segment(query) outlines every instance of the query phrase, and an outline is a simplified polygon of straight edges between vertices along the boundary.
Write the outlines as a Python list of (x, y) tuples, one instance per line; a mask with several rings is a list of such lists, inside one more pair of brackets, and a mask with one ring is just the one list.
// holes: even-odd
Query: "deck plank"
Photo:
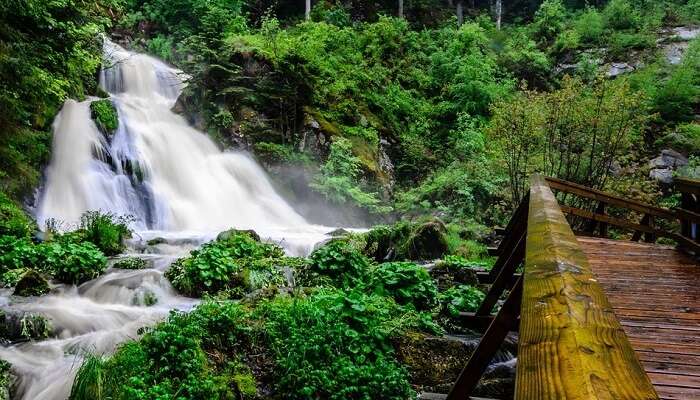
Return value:
[(585, 237), (578, 237), (579, 244), (587, 256), (594, 275), (607, 295), (618, 318), (630, 341), (659, 395), (663, 399), (700, 399), (700, 265), (693, 259), (671, 247), (644, 243), (637, 243)]

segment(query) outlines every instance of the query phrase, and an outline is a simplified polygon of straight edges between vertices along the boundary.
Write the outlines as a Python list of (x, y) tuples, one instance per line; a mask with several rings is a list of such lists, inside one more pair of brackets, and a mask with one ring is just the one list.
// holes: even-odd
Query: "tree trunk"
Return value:
[(463, 11), (463, 0), (458, 0), (456, 8), (457, 19), (458, 21), (458, 26), (461, 26), (463, 23), (464, 18)]
[(398, 16), (399, 18), (403, 18), (404, 14), (404, 4), (403, 0), (398, 0)]
[(311, 0), (305, 0), (305, 19), (306, 21), (310, 20), (311, 2)]
[(502, 0), (496, 0), (496, 24), (497, 30), (501, 30), (502, 10)]

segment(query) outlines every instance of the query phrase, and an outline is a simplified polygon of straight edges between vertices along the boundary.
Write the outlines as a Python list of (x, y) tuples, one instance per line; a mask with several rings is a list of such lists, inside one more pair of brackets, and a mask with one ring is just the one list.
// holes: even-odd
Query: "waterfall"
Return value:
[[(231, 228), (253, 229), (266, 239), (278, 242), (291, 255), (306, 255), (332, 228), (309, 224), (277, 194), (263, 170), (244, 152), (221, 152), (206, 135), (190, 127), (183, 118), (170, 111), (183, 87), (182, 73), (152, 57), (127, 51), (113, 43), (105, 40), (105, 65), (101, 73), (100, 84), (118, 110), (119, 128), (110, 138), (103, 135), (90, 117), (90, 104), (95, 98), (80, 102), (67, 100), (55, 121), (52, 158), (46, 173), (46, 181), (37, 205), (37, 221), (43, 226), (50, 218), (74, 225), (86, 210), (100, 210), (134, 217), (135, 239), (128, 244), (131, 255), (146, 259), (150, 267), (139, 270), (108, 269), (103, 276), (79, 286), (52, 284), (52, 293), (36, 298), (11, 297), (11, 289), (0, 289), (0, 306), (7, 315), (37, 314), (49, 319), (53, 330), (51, 339), (0, 346), (0, 358), (9, 361), (18, 380), (16, 398), (23, 400), (65, 400), (69, 396), (72, 382), (86, 352), (109, 354), (123, 341), (138, 337), (138, 329), (163, 319), (173, 309), (188, 310), (197, 304), (196, 300), (179, 296), (164, 277), (164, 272), (172, 262), (213, 237), (220, 231)], [(148, 246), (147, 239), (158, 236), (164, 239)]]
[(184, 87), (183, 73), (150, 56), (130, 52), (105, 39), (105, 65), (100, 74), (100, 85), (107, 92), (118, 113), (119, 127), (112, 137), (103, 136), (90, 116), (90, 104), (94, 98), (81, 102), (68, 100), (55, 120), (52, 159), (46, 173), (46, 183), (37, 208), (37, 220), (41, 226), (50, 218), (69, 224), (76, 223), (86, 210), (101, 210), (135, 217), (134, 227), (139, 231), (178, 232), (218, 232), (229, 228), (254, 229), (264, 237), (280, 240), (297, 247), (292, 253), (308, 251), (310, 243), (320, 241), (328, 229), (310, 225), (277, 194), (262, 168), (248, 154), (241, 152), (222, 152), (208, 136), (189, 126), (183, 117), (170, 111)]

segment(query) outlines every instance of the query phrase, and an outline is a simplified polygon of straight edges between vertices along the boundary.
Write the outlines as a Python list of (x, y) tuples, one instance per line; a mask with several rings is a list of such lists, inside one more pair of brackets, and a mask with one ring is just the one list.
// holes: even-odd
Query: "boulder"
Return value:
[(430, 269), (430, 275), (435, 280), (438, 287), (441, 291), (456, 285), (470, 285), (475, 286), (479, 283), (476, 271), (473, 269), (468, 267), (452, 265), (444, 262), (440, 262)]
[(257, 241), (261, 240), (260, 236), (252, 229), (245, 230), (233, 229), (229, 229), (218, 234), (215, 240), (226, 240), (233, 236), (237, 234), (244, 233), (248, 234), (252, 238)]
[(649, 164), (650, 168), (655, 169), (662, 169), (675, 168), (684, 166), (688, 165), (688, 160), (685, 156), (674, 150), (670, 149), (666, 149), (661, 152), (660, 156), (650, 160)]
[(440, 258), (448, 251), (448, 247), (446, 238), (447, 230), (445, 224), (436, 218), (419, 226), (410, 236), (405, 246), (407, 257), (412, 260), (431, 260)]
[(339, 237), (348, 235), (350, 232), (342, 228), (339, 228), (327, 233), (326, 235), (333, 237)]
[(126, 257), (117, 260), (112, 266), (113, 268), (124, 269), (143, 269), (149, 266), (146, 260), (141, 258), (135, 257)]
[(34, 296), (40, 296), (49, 292), (50, 290), (48, 282), (43, 276), (34, 270), (31, 269), (25, 272), (17, 283), (14, 290), (13, 295), (25, 297)]
[(157, 237), (147, 241), (147, 245), (149, 246), (153, 246), (167, 243), (167, 241), (165, 238), (161, 237)]
[(649, 173), (649, 178), (665, 184), (671, 184), (673, 181), (673, 170), (669, 169), (662, 169), (652, 169)]

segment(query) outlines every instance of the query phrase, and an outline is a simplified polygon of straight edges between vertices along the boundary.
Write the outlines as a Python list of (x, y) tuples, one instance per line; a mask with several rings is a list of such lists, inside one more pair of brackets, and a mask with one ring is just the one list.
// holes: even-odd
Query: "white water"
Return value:
[[(276, 193), (262, 169), (246, 154), (220, 151), (208, 137), (189, 126), (183, 118), (170, 110), (183, 87), (180, 72), (151, 57), (129, 52), (108, 41), (104, 44), (106, 63), (112, 65), (101, 72), (101, 83), (118, 109), (120, 127), (111, 139), (102, 135), (90, 117), (90, 99), (83, 102), (67, 101), (55, 121), (52, 158), (37, 210), (37, 221), (43, 226), (49, 218), (74, 226), (85, 211), (98, 210), (134, 216), (135, 241), (129, 248), (152, 263), (152, 268), (133, 271), (111, 269), (101, 277), (78, 287), (63, 285), (54, 287), (51, 294), (35, 299), (13, 298), (8, 290), (0, 291), (0, 303), (5, 311), (31, 312), (45, 316), (52, 322), (55, 331), (52, 339), (0, 347), (0, 357), (10, 362), (19, 379), (16, 398), (26, 400), (63, 400), (68, 397), (73, 379), (85, 352), (110, 353), (120, 342), (137, 336), (137, 329), (163, 319), (171, 309), (189, 310), (197, 301), (178, 296), (162, 275), (169, 264), (196, 246), (228, 228), (253, 229), (264, 238), (278, 242), (291, 254), (307, 254), (332, 228), (310, 225)], [(154, 237), (164, 237), (168, 243), (144, 247), (144, 241)], [(149, 307), (142, 304), (146, 293), (157, 298), (157, 304)]]

